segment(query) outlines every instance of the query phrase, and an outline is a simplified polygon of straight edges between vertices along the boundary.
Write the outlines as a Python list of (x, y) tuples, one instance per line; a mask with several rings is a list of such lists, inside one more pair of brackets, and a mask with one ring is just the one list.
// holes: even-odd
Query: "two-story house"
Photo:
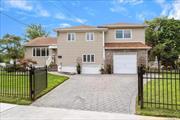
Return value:
[(57, 45), (56, 52), (57, 58), (56, 63), (58, 66), (58, 71), (65, 72), (76, 72), (76, 67), (79, 62), (82, 70), (82, 74), (100, 74), (100, 69), (106, 67), (107, 65), (111, 66), (113, 73), (118, 74), (137, 74), (137, 67), (141, 64), (147, 65), (147, 59), (148, 55), (147, 53), (150, 48), (149, 46), (145, 45), (145, 29), (146, 25), (142, 24), (135, 24), (119, 23), (114, 24), (110, 24), (94, 27), (96, 26), (88, 26), (84, 25), (65, 28), (58, 28), (54, 30), (57, 32)]

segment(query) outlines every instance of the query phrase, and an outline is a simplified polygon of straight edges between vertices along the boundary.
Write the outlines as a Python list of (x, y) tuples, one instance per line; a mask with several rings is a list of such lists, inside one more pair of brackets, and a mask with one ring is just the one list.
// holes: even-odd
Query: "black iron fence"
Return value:
[(150, 69), (146, 69), (142, 67), (139, 67), (138, 70), (138, 102), (140, 105), (142, 109), (143, 107), (147, 108), (149, 107), (154, 108), (171, 109), (180, 110), (180, 69), (168, 70), (169, 69), (164, 70)]
[(0, 68), (0, 96), (9, 97), (21, 98), (25, 98), (29, 99), (34, 100), (42, 90), (46, 89), (47, 85), (47, 67), (38, 68), (30, 67), (30, 69), (24, 69), (6, 68)]

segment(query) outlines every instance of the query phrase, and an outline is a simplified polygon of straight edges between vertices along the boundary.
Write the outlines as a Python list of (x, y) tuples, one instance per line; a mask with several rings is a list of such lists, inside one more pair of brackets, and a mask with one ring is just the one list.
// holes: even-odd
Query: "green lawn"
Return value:
[[(4, 97), (5, 96), (0, 95), (0, 102), (10, 103), (21, 104), (30, 104), (33, 102), (28, 98), (29, 92), (29, 81), (28, 83), (29, 78), (27, 76), (23, 76), (19, 74), (17, 77), (13, 77), (9, 78), (4, 74), (8, 74), (9, 73), (2, 74), (1, 72), (0, 74), (1, 76), (0, 80), (0, 84), (4, 87), (0, 86), (0, 90), (7, 94), (8, 96)], [(69, 77), (56, 75), (50, 74), (48, 72), (48, 87), (40, 93), (37, 97), (40, 97), (56, 87), (62, 83), (66, 80), (70, 78), (67, 78)], [(27, 95), (27, 99), (26, 97), (21, 98), (11, 95), (8, 95), (9, 92), (10, 92), (17, 95), (17, 94), (19, 95), (23, 94)], [(10, 83), (8, 83), (11, 78), (11, 80), (10, 85), (11, 83), (11, 89), (7, 89), (9, 84)], [(15, 73), (11, 73), (9, 74), (14, 74)], [(18, 84), (17, 82), (18, 79)], [(18, 90), (17, 88), (18, 86)]]
[[(180, 105), (180, 82), (179, 74), (174, 74), (172, 77), (172, 79), (164, 79), (166, 80), (158, 79), (152, 79), (151, 81), (147, 82), (145, 86), (144, 87), (144, 93), (143, 91), (144, 97), (143, 96), (144, 102), (158, 103), (162, 103), (160, 104), (152, 104), (144, 103), (144, 107), (142, 110), (138, 105), (137, 108), (136, 113), (139, 114), (144, 115), (163, 116), (176, 117), (180, 117), (180, 106), (179, 107), (178, 105)], [(169, 74), (166, 76), (161, 75), (161, 77), (164, 77), (171, 78), (170, 74)], [(173, 105), (166, 105), (168, 104), (175, 104)], [(177, 106), (176, 105), (177, 103)]]

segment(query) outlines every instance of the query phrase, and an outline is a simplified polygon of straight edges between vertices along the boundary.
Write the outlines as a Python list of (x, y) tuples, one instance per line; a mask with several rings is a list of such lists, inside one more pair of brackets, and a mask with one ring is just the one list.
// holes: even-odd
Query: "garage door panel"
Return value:
[(100, 70), (101, 66), (99, 65), (82, 65), (82, 74), (100, 74)]
[(114, 67), (113, 66), (114, 73), (121, 74), (136, 74), (137, 72), (137, 55), (135, 54), (131, 55), (114, 55), (113, 58), (113, 65)]

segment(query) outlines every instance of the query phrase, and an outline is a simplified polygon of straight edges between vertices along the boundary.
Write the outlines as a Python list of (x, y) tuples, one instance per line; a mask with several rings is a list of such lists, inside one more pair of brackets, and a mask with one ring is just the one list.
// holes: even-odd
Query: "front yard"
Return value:
[(143, 95), (144, 101), (144, 108), (140, 110), (140, 106), (137, 105), (136, 110), (136, 114), (144, 115), (157, 116), (161, 116), (176, 117), (180, 118), (180, 75), (178, 74), (177, 73), (175, 77), (175, 74), (170, 77), (171, 75), (169, 74), (166, 76), (161, 75), (161, 77), (166, 77), (169, 79), (153, 79), (146, 83), (146, 84), (144, 87)]
[[(64, 76), (55, 75), (48, 73), (48, 87), (39, 94), (38, 97), (40, 97), (45, 94), (47, 93), (62, 83), (66, 80), (69, 79), (68, 77)], [(23, 98), (9, 97), (0, 96), (0, 102), (10, 103), (19, 104), (25, 104), (23, 105), (31, 104), (32, 102), (31, 100)], [(26, 84), (22, 84), (21, 83), (20, 88), (24, 88), (29, 89), (28, 87), (30, 85)], [(24, 91), (20, 89), (19, 91), (15, 91), (19, 93), (17, 94), (21, 94), (21, 91)], [(18, 75), (19, 79), (18, 77), (18, 80), (22, 80), (24, 79), (20, 78), (24, 76), (19, 77)], [(10, 81), (4, 80), (2, 81), (5, 82), (7, 82), (9, 82)], [(13, 86), (17, 86), (12, 84), (14, 84), (12, 81), (11, 85)], [(6, 86), (6, 84), (6, 83), (5, 84), (5, 86), (3, 87), (7, 87), (9, 86)], [(5, 76), (0, 76), (3, 77), (5, 79)], [(27, 85), (27, 86), (23, 86), (23, 85)], [(1, 80), (0, 82), (2, 82)], [(9, 84), (7, 83), (7, 84), (7, 85)], [(3, 88), (5, 89), (6, 89), (6, 88)]]

